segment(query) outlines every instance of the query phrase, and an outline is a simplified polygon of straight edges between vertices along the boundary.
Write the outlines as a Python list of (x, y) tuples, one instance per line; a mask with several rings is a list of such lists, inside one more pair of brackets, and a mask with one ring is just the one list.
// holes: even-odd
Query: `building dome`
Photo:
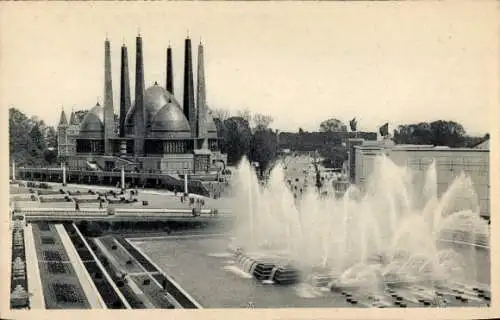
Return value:
[(87, 114), (83, 120), (80, 126), (80, 138), (85, 139), (104, 139), (104, 115), (102, 105), (101, 107), (98, 102)]
[[(152, 124), (153, 120), (160, 109), (170, 102), (176, 105), (180, 108), (180, 105), (173, 95), (170, 92), (159, 86), (156, 81), (153, 86), (145, 90), (144, 97), (145, 120), (146, 124), (146, 131), (150, 131), (148, 129)], [(134, 134), (135, 128), (136, 106), (134, 105), (127, 114), (125, 122), (126, 126), (126, 134)]]
[(166, 139), (189, 139), (191, 136), (190, 127), (188, 122), (181, 109), (175, 103), (168, 103), (161, 108), (156, 114), (152, 122), (149, 133), (149, 138)]

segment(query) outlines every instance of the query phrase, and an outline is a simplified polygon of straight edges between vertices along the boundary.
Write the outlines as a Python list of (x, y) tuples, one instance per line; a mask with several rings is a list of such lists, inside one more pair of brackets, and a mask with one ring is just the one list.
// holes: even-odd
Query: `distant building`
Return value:
[(368, 140), (377, 140), (377, 132), (302, 132), (298, 133), (292, 132), (280, 132), (278, 138), (280, 150), (286, 150), (307, 152), (322, 149), (325, 145), (330, 146), (339, 146), (347, 143), (348, 139), (357, 138)]
[(72, 111), (69, 122), (63, 109), (58, 126), (58, 154), (67, 164), (70, 169), (86, 169), (111, 171), (125, 166), (128, 170), (164, 173), (173, 173), (186, 170), (197, 172), (206, 172), (217, 169), (220, 163), (226, 165), (227, 155), (221, 153), (218, 146), (218, 136), (216, 127), (207, 107), (204, 68), (204, 53), (202, 43), (198, 47), (198, 65), (196, 95), (193, 79), (193, 71), (190, 38), (185, 39), (184, 87), (182, 106), (174, 95), (172, 53), (170, 46), (167, 50), (167, 72), (165, 89), (157, 83), (145, 89), (144, 78), (144, 67), (141, 36), (137, 36), (136, 41), (135, 102), (131, 103), (128, 69), (128, 58), (127, 47), (123, 44), (121, 51), (120, 111), (118, 118), (114, 115), (111, 67), (110, 42), (106, 39), (105, 43), (104, 84), (104, 101), (102, 106), (98, 103), (90, 109), (81, 123)]
[(62, 109), (59, 123), (57, 129), (58, 151), (58, 155), (61, 157), (66, 158), (76, 153), (76, 141), (78, 137), (80, 128), (79, 123), (76, 116), (74, 112), (71, 113), (69, 123), (66, 117), (64, 110)]
[(490, 213), (489, 148), (460, 148), (438, 147), (427, 145), (399, 145), (379, 143), (361, 143), (363, 144), (353, 146), (354, 152), (353, 164), (350, 169), (350, 176), (354, 178), (352, 182), (362, 187), (373, 171), (375, 158), (383, 154), (390, 158), (396, 165), (408, 167), (415, 171), (424, 173), (429, 165), (435, 160), (437, 174), (438, 196), (444, 193), (459, 174), (463, 172), (470, 176), (474, 186), (475, 191), (479, 199), (479, 203), (482, 216), (489, 217)]

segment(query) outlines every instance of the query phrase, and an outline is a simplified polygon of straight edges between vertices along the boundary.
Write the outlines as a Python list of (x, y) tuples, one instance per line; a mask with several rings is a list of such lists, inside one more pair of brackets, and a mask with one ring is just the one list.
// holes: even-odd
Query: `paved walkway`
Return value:
[(86, 297), (92, 309), (105, 309), (107, 308), (105, 303), (102, 299), (91, 277), (87, 271), (75, 248), (72, 243), (70, 238), (62, 224), (56, 224), (55, 227), (58, 233), (66, 252), (85, 294)]
[(45, 303), (39, 267), (37, 257), (34, 238), (33, 236), (32, 225), (28, 224), (24, 229), (25, 254), (26, 260), (27, 276), (28, 286), (28, 290), (30, 294), (30, 305), (31, 309), (45, 309)]

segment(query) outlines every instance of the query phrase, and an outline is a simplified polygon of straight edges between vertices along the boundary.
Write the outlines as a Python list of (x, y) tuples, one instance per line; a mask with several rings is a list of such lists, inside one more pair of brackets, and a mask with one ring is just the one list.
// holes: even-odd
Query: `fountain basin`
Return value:
[(297, 283), (300, 279), (300, 274), (297, 268), (294, 267), (289, 264), (283, 264), (279, 261), (275, 261), (271, 258), (253, 258), (239, 250), (236, 250), (236, 261), (241, 270), (250, 275), (257, 280), (280, 285), (292, 284)]
[(331, 282), (332, 282), (333, 278), (331, 275), (323, 274), (312, 274), (309, 280), (312, 286), (317, 287), (328, 287)]

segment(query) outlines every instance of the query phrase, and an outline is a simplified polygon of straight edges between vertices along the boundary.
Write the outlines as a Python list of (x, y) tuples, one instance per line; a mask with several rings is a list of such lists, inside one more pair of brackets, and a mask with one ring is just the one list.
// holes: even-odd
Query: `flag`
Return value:
[(387, 123), (383, 125), (379, 128), (379, 132), (381, 136), (387, 136), (389, 133), (389, 124)]
[(352, 118), (354, 119), (350, 120), (349, 124), (350, 124), (351, 131), (353, 132), (357, 131), (357, 123), (356, 118)]

